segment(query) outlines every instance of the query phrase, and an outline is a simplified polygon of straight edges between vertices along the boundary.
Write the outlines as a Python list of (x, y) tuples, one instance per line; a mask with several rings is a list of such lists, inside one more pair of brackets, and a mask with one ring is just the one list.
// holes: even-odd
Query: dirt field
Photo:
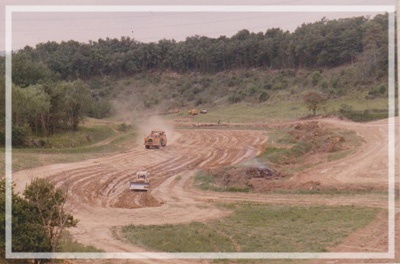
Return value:
[[(338, 196), (320, 196), (317, 200), (313, 195), (297, 194), (269, 194), (206, 192), (191, 188), (194, 172), (198, 169), (206, 169), (236, 164), (251, 159), (266, 148), (267, 137), (264, 130), (252, 130), (250, 126), (247, 130), (213, 129), (182, 129), (170, 131), (168, 147), (148, 150), (140, 143), (128, 151), (108, 157), (67, 164), (57, 164), (13, 173), (17, 191), (22, 191), (33, 177), (46, 177), (59, 186), (69, 189), (68, 208), (75, 217), (80, 220), (78, 227), (70, 230), (79, 242), (92, 245), (107, 252), (139, 252), (143, 250), (115, 238), (111, 231), (111, 227), (132, 224), (162, 224), (187, 223), (193, 221), (205, 221), (225, 216), (231, 213), (214, 206), (216, 202), (226, 202), (247, 201), (276, 204), (286, 204), (357, 205), (387, 208), (387, 198), (381, 194)], [(338, 189), (350, 189), (357, 187), (385, 190), (388, 185), (387, 177), (388, 173), (387, 120), (363, 124), (323, 118), (321, 122), (332, 126), (356, 131), (365, 141), (356, 153), (346, 158), (318, 165), (295, 175), (289, 180), (295, 184), (317, 183), (321, 185)], [(387, 247), (387, 217), (379, 215), (377, 220), (366, 229), (351, 236), (343, 243), (331, 251), (385, 251)], [(151, 190), (147, 193), (133, 193), (128, 190), (129, 182), (140, 168), (146, 168), (151, 173)], [(372, 243), (365, 243), (367, 237), (374, 237)]]

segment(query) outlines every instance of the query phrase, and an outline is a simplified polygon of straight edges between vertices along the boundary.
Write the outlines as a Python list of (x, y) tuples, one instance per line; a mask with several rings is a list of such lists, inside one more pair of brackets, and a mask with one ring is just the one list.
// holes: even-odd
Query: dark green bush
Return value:
[(28, 126), (16, 126), (12, 127), (12, 145), (15, 146), (23, 146), (27, 145), (28, 137), (30, 136), (31, 132)]

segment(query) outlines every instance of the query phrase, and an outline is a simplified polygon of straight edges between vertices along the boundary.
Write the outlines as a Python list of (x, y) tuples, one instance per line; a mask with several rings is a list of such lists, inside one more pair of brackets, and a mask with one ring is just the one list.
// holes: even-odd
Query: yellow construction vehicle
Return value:
[(144, 144), (147, 149), (154, 147), (154, 148), (158, 148), (166, 146), (167, 142), (166, 132), (159, 130), (153, 130), (144, 140)]
[(193, 109), (189, 111), (188, 114), (193, 115), (198, 115), (199, 111), (197, 109)]

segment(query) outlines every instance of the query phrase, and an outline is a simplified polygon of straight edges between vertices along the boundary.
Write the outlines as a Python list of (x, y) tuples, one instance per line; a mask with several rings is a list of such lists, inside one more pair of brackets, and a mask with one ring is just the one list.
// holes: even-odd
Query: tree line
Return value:
[(180, 42), (164, 39), (157, 42), (147, 43), (142, 43), (128, 37), (101, 39), (87, 43), (81, 43), (73, 40), (59, 43), (51, 42), (38, 44), (36, 48), (26, 47), (13, 55), (13, 68), (15, 84), (23, 87), (37, 82), (44, 79), (55, 78), (67, 79), (88, 78), (95, 76), (132, 74), (153, 70), (181, 72), (197, 71), (211, 73), (236, 69), (262, 67), (273, 69), (290, 68), (303, 68), (334, 67), (359, 60), (363, 60), (372, 67), (382, 67), (387, 64), (387, 54), (388, 14), (376, 16), (372, 18), (360, 17), (332, 20), (322, 19), (318, 22), (300, 25), (293, 33), (277, 28), (271, 28), (265, 32), (252, 33), (245, 29), (241, 30), (231, 37), (221, 36), (217, 38), (211, 38), (203, 36), (191, 36)]
[[(47, 137), (62, 131), (77, 131), (79, 123), (87, 116), (90, 115), (97, 117), (94, 110), (100, 106), (101, 102), (93, 96), (88, 84), (79, 79), (71, 81), (50, 81), (40, 82), (23, 87), (12, 84), (12, 144), (15, 146), (23, 146), (29, 144), (28, 139), (30, 136)], [(4, 129), (4, 117), (5, 113), (4, 104), (4, 97), (5, 91), (4, 78), (0, 77), (0, 90), (3, 106), (0, 111), (2, 114), (1, 121)], [(4, 141), (4, 130), (0, 130), (1, 139)], [(110, 103), (105, 102), (107, 108), (110, 108)], [(45, 141), (40, 143), (45, 146)]]

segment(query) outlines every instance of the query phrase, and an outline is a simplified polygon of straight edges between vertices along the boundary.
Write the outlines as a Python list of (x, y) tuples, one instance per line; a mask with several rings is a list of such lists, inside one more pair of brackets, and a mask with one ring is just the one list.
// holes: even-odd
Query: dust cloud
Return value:
[(167, 136), (167, 145), (174, 142), (177, 139), (178, 135), (174, 130), (173, 125), (165, 120), (159, 116), (150, 116), (147, 118), (142, 118), (137, 125), (138, 127), (138, 141), (143, 140), (146, 136), (150, 134), (152, 130), (160, 130), (165, 131), (165, 132)]
[(113, 105), (114, 119), (127, 124), (132, 125), (138, 128), (138, 135), (136, 141), (139, 144), (143, 144), (144, 138), (150, 134), (152, 130), (161, 130), (166, 132), (167, 138), (167, 145), (175, 141), (179, 135), (179, 134), (175, 132), (172, 123), (155, 114), (155, 113), (160, 112), (157, 108), (147, 111), (143, 111), (140, 106), (139, 102), (136, 102), (134, 98), (126, 98), (124, 99), (114, 100)]
[(247, 167), (253, 167), (261, 169), (267, 169), (267, 166), (263, 163), (257, 158), (254, 158), (244, 162), (243, 165)]

